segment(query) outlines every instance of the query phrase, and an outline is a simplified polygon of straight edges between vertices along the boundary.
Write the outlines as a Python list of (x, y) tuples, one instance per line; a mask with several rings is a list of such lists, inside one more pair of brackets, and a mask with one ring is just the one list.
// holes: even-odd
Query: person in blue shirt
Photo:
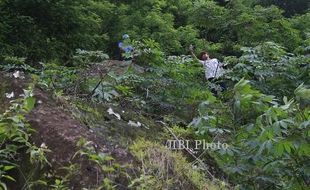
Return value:
[(125, 34), (121, 37), (123, 38), (123, 42), (119, 42), (118, 45), (118, 46), (120, 50), (121, 56), (121, 60), (129, 60), (133, 58), (133, 55), (132, 54), (134, 49), (132, 45), (128, 44), (130, 43), (130, 39), (128, 34)]

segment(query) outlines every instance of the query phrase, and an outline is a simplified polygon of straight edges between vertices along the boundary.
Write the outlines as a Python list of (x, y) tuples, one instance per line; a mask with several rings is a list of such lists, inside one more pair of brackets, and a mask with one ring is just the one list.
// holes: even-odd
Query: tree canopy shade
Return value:
[(293, 16), (297, 14), (303, 14), (307, 12), (309, 10), (310, 6), (310, 2), (307, 0), (293, 0), (295, 1), (289, 0), (258, 0), (260, 4), (264, 5), (265, 6), (275, 5), (279, 7), (285, 11), (285, 15), (288, 16)]
[(5, 29), (1, 30), (2, 42), (6, 48), (2, 48), (1, 52), (6, 52), (15, 54), (17, 56), (27, 57), (28, 60), (34, 61), (38, 61), (42, 59), (49, 60), (53, 58), (59, 58), (65, 61), (69, 59), (72, 55), (72, 49), (99, 47), (105, 40), (105, 35), (100, 31), (101, 27), (101, 18), (84, 9), (92, 7), (89, 1), (65, 1), (59, 0), (51, 1), (31, 0), (27, 1), (17, 0), (12, 1), (8, 0), (4, 1), (1, 1), (0, 8), (1, 15), (5, 15), (1, 19), (1, 26)]
[[(175, 1), (154, 0), (142, 1), (120, 1), (94, 0), (72, 1), (55, 0), (51, 1), (45, 0), (31, 0), (27, 1), (17, 0), (2, 0), (0, 4), (1, 19), (0, 24), (0, 39), (2, 55), (14, 55), (20, 57), (26, 57), (29, 62), (34, 62), (55, 59), (59, 59), (66, 63), (70, 61), (76, 49), (100, 50), (106, 50), (113, 55), (117, 52), (116, 44), (124, 33), (128, 33), (135, 39), (151, 38), (157, 41), (166, 52), (172, 54), (182, 54), (187, 52), (187, 45), (194, 44), (199, 51), (207, 45), (209, 50), (218, 54), (240, 54), (237, 45), (244, 45), (249, 46), (256, 45), (262, 41), (274, 41), (291, 50), (298, 48), (307, 37), (305, 33), (307, 26), (306, 20), (309, 16), (301, 15), (290, 19), (283, 16), (283, 12), (299, 10), (303, 8), (304, 13), (307, 9), (307, 1), (298, 1), (294, 4), (289, 1), (263, 1), (259, 2), (239, 0), (227, 1), (205, 1), (201, 0), (191, 1), (187, 0)], [(268, 5), (284, 5), (283, 10), (273, 6)], [(303, 17), (300, 22), (296, 22), (299, 17)]]

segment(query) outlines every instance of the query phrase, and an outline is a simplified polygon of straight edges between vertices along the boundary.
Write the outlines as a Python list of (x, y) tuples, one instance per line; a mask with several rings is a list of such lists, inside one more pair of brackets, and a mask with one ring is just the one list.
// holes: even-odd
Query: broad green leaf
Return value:
[(33, 97), (27, 97), (25, 100), (24, 105), (24, 109), (25, 107), (26, 111), (30, 111), (34, 108), (35, 104), (35, 98)]
[(287, 153), (291, 153), (291, 150), (292, 146), (291, 142), (286, 141), (283, 143), (284, 149), (285, 149)]
[(13, 182), (17, 181), (12, 177), (8, 175), (3, 175), (1, 176), (11, 181), (15, 181)]
[(275, 148), (276, 152), (276, 155), (281, 156), (282, 156), (282, 155), (284, 151), (284, 147), (282, 143), (278, 143), (277, 145), (276, 143), (276, 150)]
[(3, 170), (6, 171), (10, 170), (16, 167), (14, 166), (4, 166)]

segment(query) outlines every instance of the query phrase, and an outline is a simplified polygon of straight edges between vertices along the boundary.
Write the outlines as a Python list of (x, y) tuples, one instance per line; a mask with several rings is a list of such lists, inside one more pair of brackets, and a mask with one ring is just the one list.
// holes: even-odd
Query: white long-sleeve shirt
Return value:
[(217, 78), (223, 75), (224, 73), (224, 69), (222, 68), (222, 64), (216, 59), (215, 58), (213, 59), (206, 60), (204, 61), (200, 60), (199, 62), (204, 65), (205, 71), (205, 75), (206, 79), (215, 78)]

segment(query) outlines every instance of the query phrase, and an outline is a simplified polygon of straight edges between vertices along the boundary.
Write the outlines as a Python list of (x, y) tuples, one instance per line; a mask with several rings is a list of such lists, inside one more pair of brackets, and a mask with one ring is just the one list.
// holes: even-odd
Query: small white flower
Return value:
[(38, 104), (42, 104), (43, 102), (40, 100), (38, 100)]
[(17, 71), (13, 73), (14, 78), (20, 78), (20, 71)]
[(140, 127), (143, 125), (139, 122), (134, 122), (130, 120), (129, 119), (128, 125), (131, 126), (136, 127)]
[(110, 108), (106, 111), (110, 114), (108, 115), (113, 115), (119, 120), (121, 120), (121, 118), (120, 114), (114, 112), (112, 108)]
[(7, 93), (5, 94), (8, 99), (14, 98), (15, 94), (14, 96), (14, 92), (10, 92), (12, 93)]
[(47, 147), (45, 143), (42, 143), (40, 146), (40, 148), (47, 149)]

